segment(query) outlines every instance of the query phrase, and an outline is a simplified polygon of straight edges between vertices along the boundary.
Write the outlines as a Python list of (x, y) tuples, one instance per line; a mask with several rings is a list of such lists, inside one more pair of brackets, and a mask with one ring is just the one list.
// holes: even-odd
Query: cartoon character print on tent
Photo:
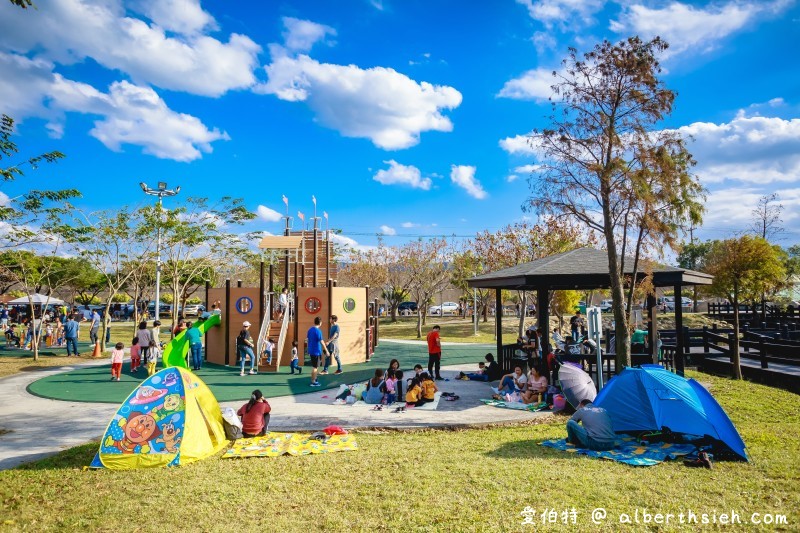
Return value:
[(180, 367), (171, 367), (158, 372), (141, 383), (118, 409), (101, 440), (100, 448), (91, 466), (98, 468), (125, 469), (182, 465), (208, 457), (227, 445), (222, 424), (221, 413), (216, 399), (206, 385), (192, 373)]

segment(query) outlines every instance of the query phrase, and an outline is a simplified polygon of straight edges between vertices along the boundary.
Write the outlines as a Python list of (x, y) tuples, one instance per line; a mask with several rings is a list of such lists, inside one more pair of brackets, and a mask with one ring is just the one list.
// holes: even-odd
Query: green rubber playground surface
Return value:
[[(390, 360), (395, 358), (400, 361), (402, 369), (408, 374), (417, 362), (427, 368), (427, 346), (420, 344), (410, 344), (387, 342), (380, 343), (370, 362), (344, 365), (342, 375), (331, 374), (319, 377), (322, 388), (309, 388), (310, 367), (305, 367), (302, 375), (290, 375), (288, 367), (277, 373), (240, 376), (238, 367), (229, 367), (207, 364), (197, 374), (210, 388), (219, 402), (248, 399), (254, 388), (259, 388), (266, 397), (301, 394), (366, 380), (372, 377), (376, 368), (387, 368)], [(121, 382), (111, 382), (110, 362), (106, 365), (78, 368), (68, 372), (48, 376), (31, 383), (27, 390), (32, 394), (46, 398), (70, 401), (110, 403), (121, 403), (147, 375), (142, 369), (138, 374), (129, 372), (129, 362), (124, 362)], [(488, 351), (495, 351), (491, 345), (465, 345), (445, 346), (443, 350), (442, 365), (452, 365), (479, 362)], [(334, 361), (331, 371), (336, 369)]]

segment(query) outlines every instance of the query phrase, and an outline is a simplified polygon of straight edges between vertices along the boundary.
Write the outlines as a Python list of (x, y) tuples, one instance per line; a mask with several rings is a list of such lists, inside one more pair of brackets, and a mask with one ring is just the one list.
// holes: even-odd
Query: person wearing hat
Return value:
[(250, 368), (249, 375), (257, 374), (257, 371), (255, 367), (256, 359), (254, 351), (254, 344), (249, 331), (251, 324), (249, 321), (243, 321), (242, 329), (236, 339), (237, 354), (240, 358), (241, 364), (241, 368), (240, 377), (245, 375), (244, 367), (245, 368), (246, 357), (250, 356)]

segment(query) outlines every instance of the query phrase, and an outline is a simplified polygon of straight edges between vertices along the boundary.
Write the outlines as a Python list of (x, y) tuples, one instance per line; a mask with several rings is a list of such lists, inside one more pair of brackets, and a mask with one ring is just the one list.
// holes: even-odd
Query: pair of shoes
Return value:
[(314, 387), (319, 387), (322, 385), (318, 382), (313, 382), (309, 384), (311, 385), (309, 386)]
[(342, 374), (343, 372), (342, 370), (338, 370), (333, 373), (337, 375), (339, 374)]
[(325, 370), (322, 371), (318, 373), (321, 375), (326, 375), (329, 373)]
[(460, 399), (460, 397), (456, 395), (453, 394), (445, 397), (443, 398), (447, 401), (455, 401)]
[(405, 406), (399, 406), (401, 407), (397, 407), (393, 412), (398, 413), (404, 413), (406, 409)]
[(375, 411), (382, 411), (383, 409), (383, 405), (377, 404), (379, 405), (376, 405), (370, 410)]
[(342, 399), (338, 399), (334, 400), (333, 404), (338, 405), (342, 405), (346, 404), (346, 401)]
[(438, 376), (434, 379), (437, 381), (440, 381), (445, 379), (440, 376)]

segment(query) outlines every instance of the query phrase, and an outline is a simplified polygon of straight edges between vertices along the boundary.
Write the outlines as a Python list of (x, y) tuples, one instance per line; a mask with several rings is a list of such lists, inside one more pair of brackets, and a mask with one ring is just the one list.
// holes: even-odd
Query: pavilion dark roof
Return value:
[[(608, 273), (608, 259), (606, 251), (592, 248), (581, 248), (553, 255), (527, 263), (474, 277), (468, 280), (469, 287), (532, 290), (544, 287), (555, 290), (606, 288), (610, 286), (610, 277)], [(705, 273), (659, 264), (653, 266), (653, 282), (655, 286), (696, 285), (708, 285), (712, 283), (713, 277)], [(633, 258), (625, 258), (625, 273), (632, 275)], [(646, 275), (640, 271), (637, 277), (641, 279)]]

